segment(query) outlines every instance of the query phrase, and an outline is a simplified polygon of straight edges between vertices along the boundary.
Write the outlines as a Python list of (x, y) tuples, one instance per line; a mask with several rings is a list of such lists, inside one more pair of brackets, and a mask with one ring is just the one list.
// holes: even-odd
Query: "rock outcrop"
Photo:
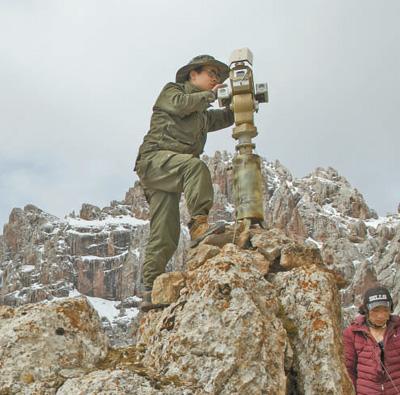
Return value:
[[(140, 285), (145, 243), (148, 233), (148, 205), (139, 184), (137, 182), (127, 193), (123, 201), (112, 201), (110, 205), (101, 209), (89, 204), (83, 204), (78, 217), (72, 214), (63, 219), (59, 219), (30, 204), (23, 209), (14, 209), (0, 239), (0, 303), (15, 306), (67, 296), (75, 290), (87, 295), (116, 300), (123, 300), (137, 293)], [(266, 223), (269, 232), (282, 231), (280, 243), (289, 244), (287, 252), (282, 252), (286, 258), (280, 260), (281, 249), (268, 243), (258, 249), (259, 263), (267, 273), (296, 267), (297, 253), (290, 253), (290, 243), (295, 241), (320, 251), (324, 265), (342, 282), (340, 292), (344, 325), (352, 319), (361, 301), (361, 296), (368, 287), (379, 282), (391, 289), (396, 308), (395, 313), (400, 313), (400, 213), (378, 218), (375, 212), (369, 208), (360, 193), (332, 168), (319, 168), (304, 178), (296, 179), (280, 162), (264, 162), (262, 168), (264, 178)], [(211, 220), (234, 221), (231, 157), (228, 153), (216, 153), (214, 157), (203, 157), (211, 171), (215, 190), (215, 203), (211, 213)], [(167, 267), (167, 271), (193, 270), (218, 253), (220, 246), (234, 241), (237, 229), (225, 234), (203, 249), (202, 254), (193, 254), (187, 250), (188, 234), (186, 226), (189, 216), (182, 198), (181, 207), (182, 231), (178, 250)], [(253, 238), (253, 246), (257, 247), (257, 239)], [(259, 235), (261, 246), (263, 235)]]
[(340, 307), (337, 277), (324, 264), (318, 248), (291, 239), (279, 230), (250, 229), (248, 248), (244, 249), (233, 243), (227, 243), (220, 247), (206, 244), (206, 240), (191, 252), (185, 265), (192, 264), (190, 271), (166, 273), (155, 282), (152, 297), (169, 304), (167, 308), (154, 310), (141, 316), (136, 345), (117, 349), (111, 348), (101, 327), (100, 318), (84, 297), (69, 298), (18, 307), (0, 306), (0, 393), (9, 394), (23, 393), (58, 394), (169, 394), (186, 395), (227, 394), (232, 395), (275, 394), (290, 395), (318, 393), (350, 395), (354, 393), (342, 359)]
[(190, 395), (194, 393), (191, 390), (177, 387), (171, 384), (161, 385), (159, 384), (155, 385), (153, 380), (148, 379), (139, 374), (135, 373), (128, 369), (117, 369), (115, 370), (109, 369), (107, 370), (98, 370), (78, 378), (72, 378), (66, 381), (64, 385), (57, 391), (57, 395), (69, 395), (73, 394), (80, 395), (91, 395), (104, 394), (123, 395), (127, 394), (148, 395)]
[(163, 372), (164, 376), (176, 376), (193, 383), (198, 389), (202, 388), (205, 393), (235, 394), (270, 393), (285, 394), (286, 380), (284, 365), (286, 348), (290, 347), (282, 324), (276, 316), (279, 308), (278, 302), (274, 289), (252, 265), (251, 254), (245, 256), (234, 245), (227, 245), (219, 255), (207, 261), (199, 268), (187, 275), (185, 294), (164, 311), (149, 314), (141, 327), (142, 331), (138, 341), (145, 349), (143, 363), (154, 368), (159, 373)]
[(71, 394), (93, 395), (98, 394), (148, 394), (154, 395), (163, 394), (180, 395), (193, 394), (184, 388), (179, 381), (169, 382), (148, 372), (136, 357), (136, 352), (130, 348), (115, 350), (110, 349), (106, 336), (101, 327), (100, 319), (97, 313), (84, 297), (66, 298), (51, 302), (31, 304), (16, 308), (0, 306), (0, 394), (36, 394), (40, 395)]
[[(258, 245), (249, 250), (244, 250), (233, 244), (227, 244), (214, 256), (216, 246), (208, 259), (204, 258), (211, 249), (202, 244), (192, 253), (191, 262), (196, 261), (196, 266), (180, 279), (185, 283), (176, 284), (177, 273), (166, 273), (162, 282), (155, 284), (152, 296), (171, 303), (166, 309), (151, 312), (142, 319), (138, 340), (138, 348), (142, 350), (142, 362), (167, 378), (179, 377), (192, 384), (195, 393), (208, 394), (346, 394), (353, 394), (352, 385), (343, 362), (342, 354), (340, 300), (336, 277), (323, 264), (318, 250), (296, 242), (275, 231), (271, 232), (257, 230), (252, 232), (251, 242)], [(267, 251), (275, 246), (274, 271), (270, 273), (259, 270), (260, 254), (267, 263), (268, 258), (259, 251)], [(287, 267), (288, 251), (298, 251), (298, 258), (291, 267)], [(177, 287), (175, 295), (164, 285), (168, 283)]]
[(293, 348), (293, 364), (292, 371), (295, 377), (294, 386), (299, 393), (310, 394), (351, 394), (353, 385), (349, 382), (343, 363), (342, 348), (340, 344), (341, 334), (341, 324), (340, 301), (335, 279), (332, 274), (313, 264), (310, 258), (310, 265), (297, 267), (288, 272), (277, 273), (272, 279), (272, 283), (277, 289), (283, 312), (282, 316)]
[(96, 312), (87, 302), (85, 298), (78, 298), (59, 301), (49, 304), (29, 304), (15, 309), (0, 305), (0, 394), (32, 393), (45, 394), (51, 394), (70, 376), (81, 375), (89, 369), (93, 369), (99, 361), (105, 358), (108, 350), (107, 338), (101, 329), (100, 321)]

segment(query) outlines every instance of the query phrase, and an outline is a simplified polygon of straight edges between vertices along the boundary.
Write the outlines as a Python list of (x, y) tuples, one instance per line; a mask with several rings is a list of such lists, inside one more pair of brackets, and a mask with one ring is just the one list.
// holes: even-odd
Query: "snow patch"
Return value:
[(322, 210), (323, 210), (328, 214), (334, 216), (340, 216), (340, 213), (331, 205), (333, 204), (325, 204), (322, 206)]
[(132, 252), (139, 260), (140, 256), (140, 253), (138, 248), (134, 248), (136, 249), (132, 250)]
[(126, 251), (122, 253), (117, 255), (112, 256), (108, 256), (104, 257), (90, 255), (77, 257), (83, 262), (98, 261), (111, 261), (115, 259), (121, 258), (128, 254), (128, 251)]
[(372, 254), (372, 255), (366, 258), (366, 259), (369, 263), (373, 263), (374, 254)]
[(118, 217), (109, 216), (103, 220), (86, 220), (78, 218), (72, 218), (70, 217), (66, 219), (67, 223), (72, 227), (91, 228), (98, 228), (115, 225), (127, 225), (135, 227), (147, 224), (150, 221), (146, 220), (143, 220), (133, 217), (126, 215), (122, 215)]
[(29, 273), (33, 271), (35, 268), (35, 266), (33, 265), (23, 265), (21, 268), (21, 272), (25, 273)]
[(230, 212), (228, 213), (233, 213), (235, 210), (235, 208), (233, 204), (229, 203), (228, 202), (225, 206), (225, 211)]
[[(121, 302), (119, 301), (113, 301), (96, 297), (92, 297), (84, 295), (80, 293), (75, 289), (69, 292), (69, 297), (76, 297), (81, 296), (85, 297), (92, 306), (98, 313), (101, 318), (104, 317), (113, 325), (122, 320), (126, 321), (131, 320), (137, 316), (140, 311), (136, 308), (126, 308), (123, 316), (120, 316), (120, 310), (115, 307)], [(131, 297), (135, 300), (139, 301), (142, 299), (135, 297)]]
[(369, 226), (376, 229), (378, 226), (383, 224), (389, 227), (389, 228), (397, 226), (400, 223), (399, 218), (396, 218), (392, 216), (389, 216), (385, 217), (379, 217), (376, 219), (372, 219), (364, 220), (366, 226), (369, 227)]
[(104, 299), (96, 297), (92, 297), (86, 296), (89, 302), (94, 308), (98, 313), (100, 317), (105, 317), (111, 322), (119, 315), (119, 311), (115, 306), (120, 302), (116, 301), (111, 301)]
[(353, 260), (352, 263), (354, 268), (356, 268), (361, 262), (358, 260)]
[(306, 244), (311, 244), (317, 246), (321, 251), (323, 244), (323, 243), (317, 241), (310, 237), (308, 237), (305, 241)]
[(69, 297), (75, 297), (82, 296), (82, 294), (74, 288), (73, 290), (69, 291)]

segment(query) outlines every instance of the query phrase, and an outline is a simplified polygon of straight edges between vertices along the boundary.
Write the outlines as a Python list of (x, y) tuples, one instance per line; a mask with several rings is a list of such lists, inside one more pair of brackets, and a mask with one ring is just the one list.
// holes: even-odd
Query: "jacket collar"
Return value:
[[(362, 332), (368, 331), (368, 327), (366, 321), (366, 316), (362, 315), (358, 315), (355, 319), (351, 326), (353, 332), (360, 331), (364, 331)], [(387, 329), (395, 329), (400, 326), (400, 317), (396, 315), (391, 315), (389, 319), (387, 327), (389, 328)]]

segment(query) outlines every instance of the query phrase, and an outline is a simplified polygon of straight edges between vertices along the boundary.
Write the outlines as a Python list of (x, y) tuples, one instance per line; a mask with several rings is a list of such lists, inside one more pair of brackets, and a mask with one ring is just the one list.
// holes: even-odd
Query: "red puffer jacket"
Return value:
[(357, 395), (395, 395), (400, 394), (400, 316), (391, 315), (384, 338), (384, 368), (381, 363), (381, 348), (369, 332), (365, 320), (365, 316), (358, 316), (354, 322), (344, 330), (344, 343), (345, 361), (347, 369), (351, 377), (356, 390)]

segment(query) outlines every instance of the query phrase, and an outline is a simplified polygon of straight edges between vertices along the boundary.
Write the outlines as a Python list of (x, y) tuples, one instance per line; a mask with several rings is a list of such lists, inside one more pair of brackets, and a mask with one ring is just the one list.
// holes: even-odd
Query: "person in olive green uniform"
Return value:
[(179, 241), (180, 229), (179, 200), (183, 191), (192, 221), (188, 223), (192, 241), (197, 241), (213, 230), (206, 219), (213, 203), (213, 189), (210, 173), (206, 165), (198, 158), (204, 149), (207, 137), (207, 133), (228, 127), (233, 124), (234, 118), (232, 111), (228, 109), (209, 109), (211, 103), (216, 100), (216, 91), (229, 74), (229, 67), (208, 55), (200, 55), (178, 70), (175, 83), (168, 83), (162, 90), (154, 105), (150, 128), (140, 147), (135, 167), (150, 207), (150, 234), (145, 253), (145, 259), (143, 267), (143, 284), (146, 291), (144, 294), (145, 302), (151, 304), (150, 292), (155, 278), (164, 272), (166, 265), (176, 249)]

